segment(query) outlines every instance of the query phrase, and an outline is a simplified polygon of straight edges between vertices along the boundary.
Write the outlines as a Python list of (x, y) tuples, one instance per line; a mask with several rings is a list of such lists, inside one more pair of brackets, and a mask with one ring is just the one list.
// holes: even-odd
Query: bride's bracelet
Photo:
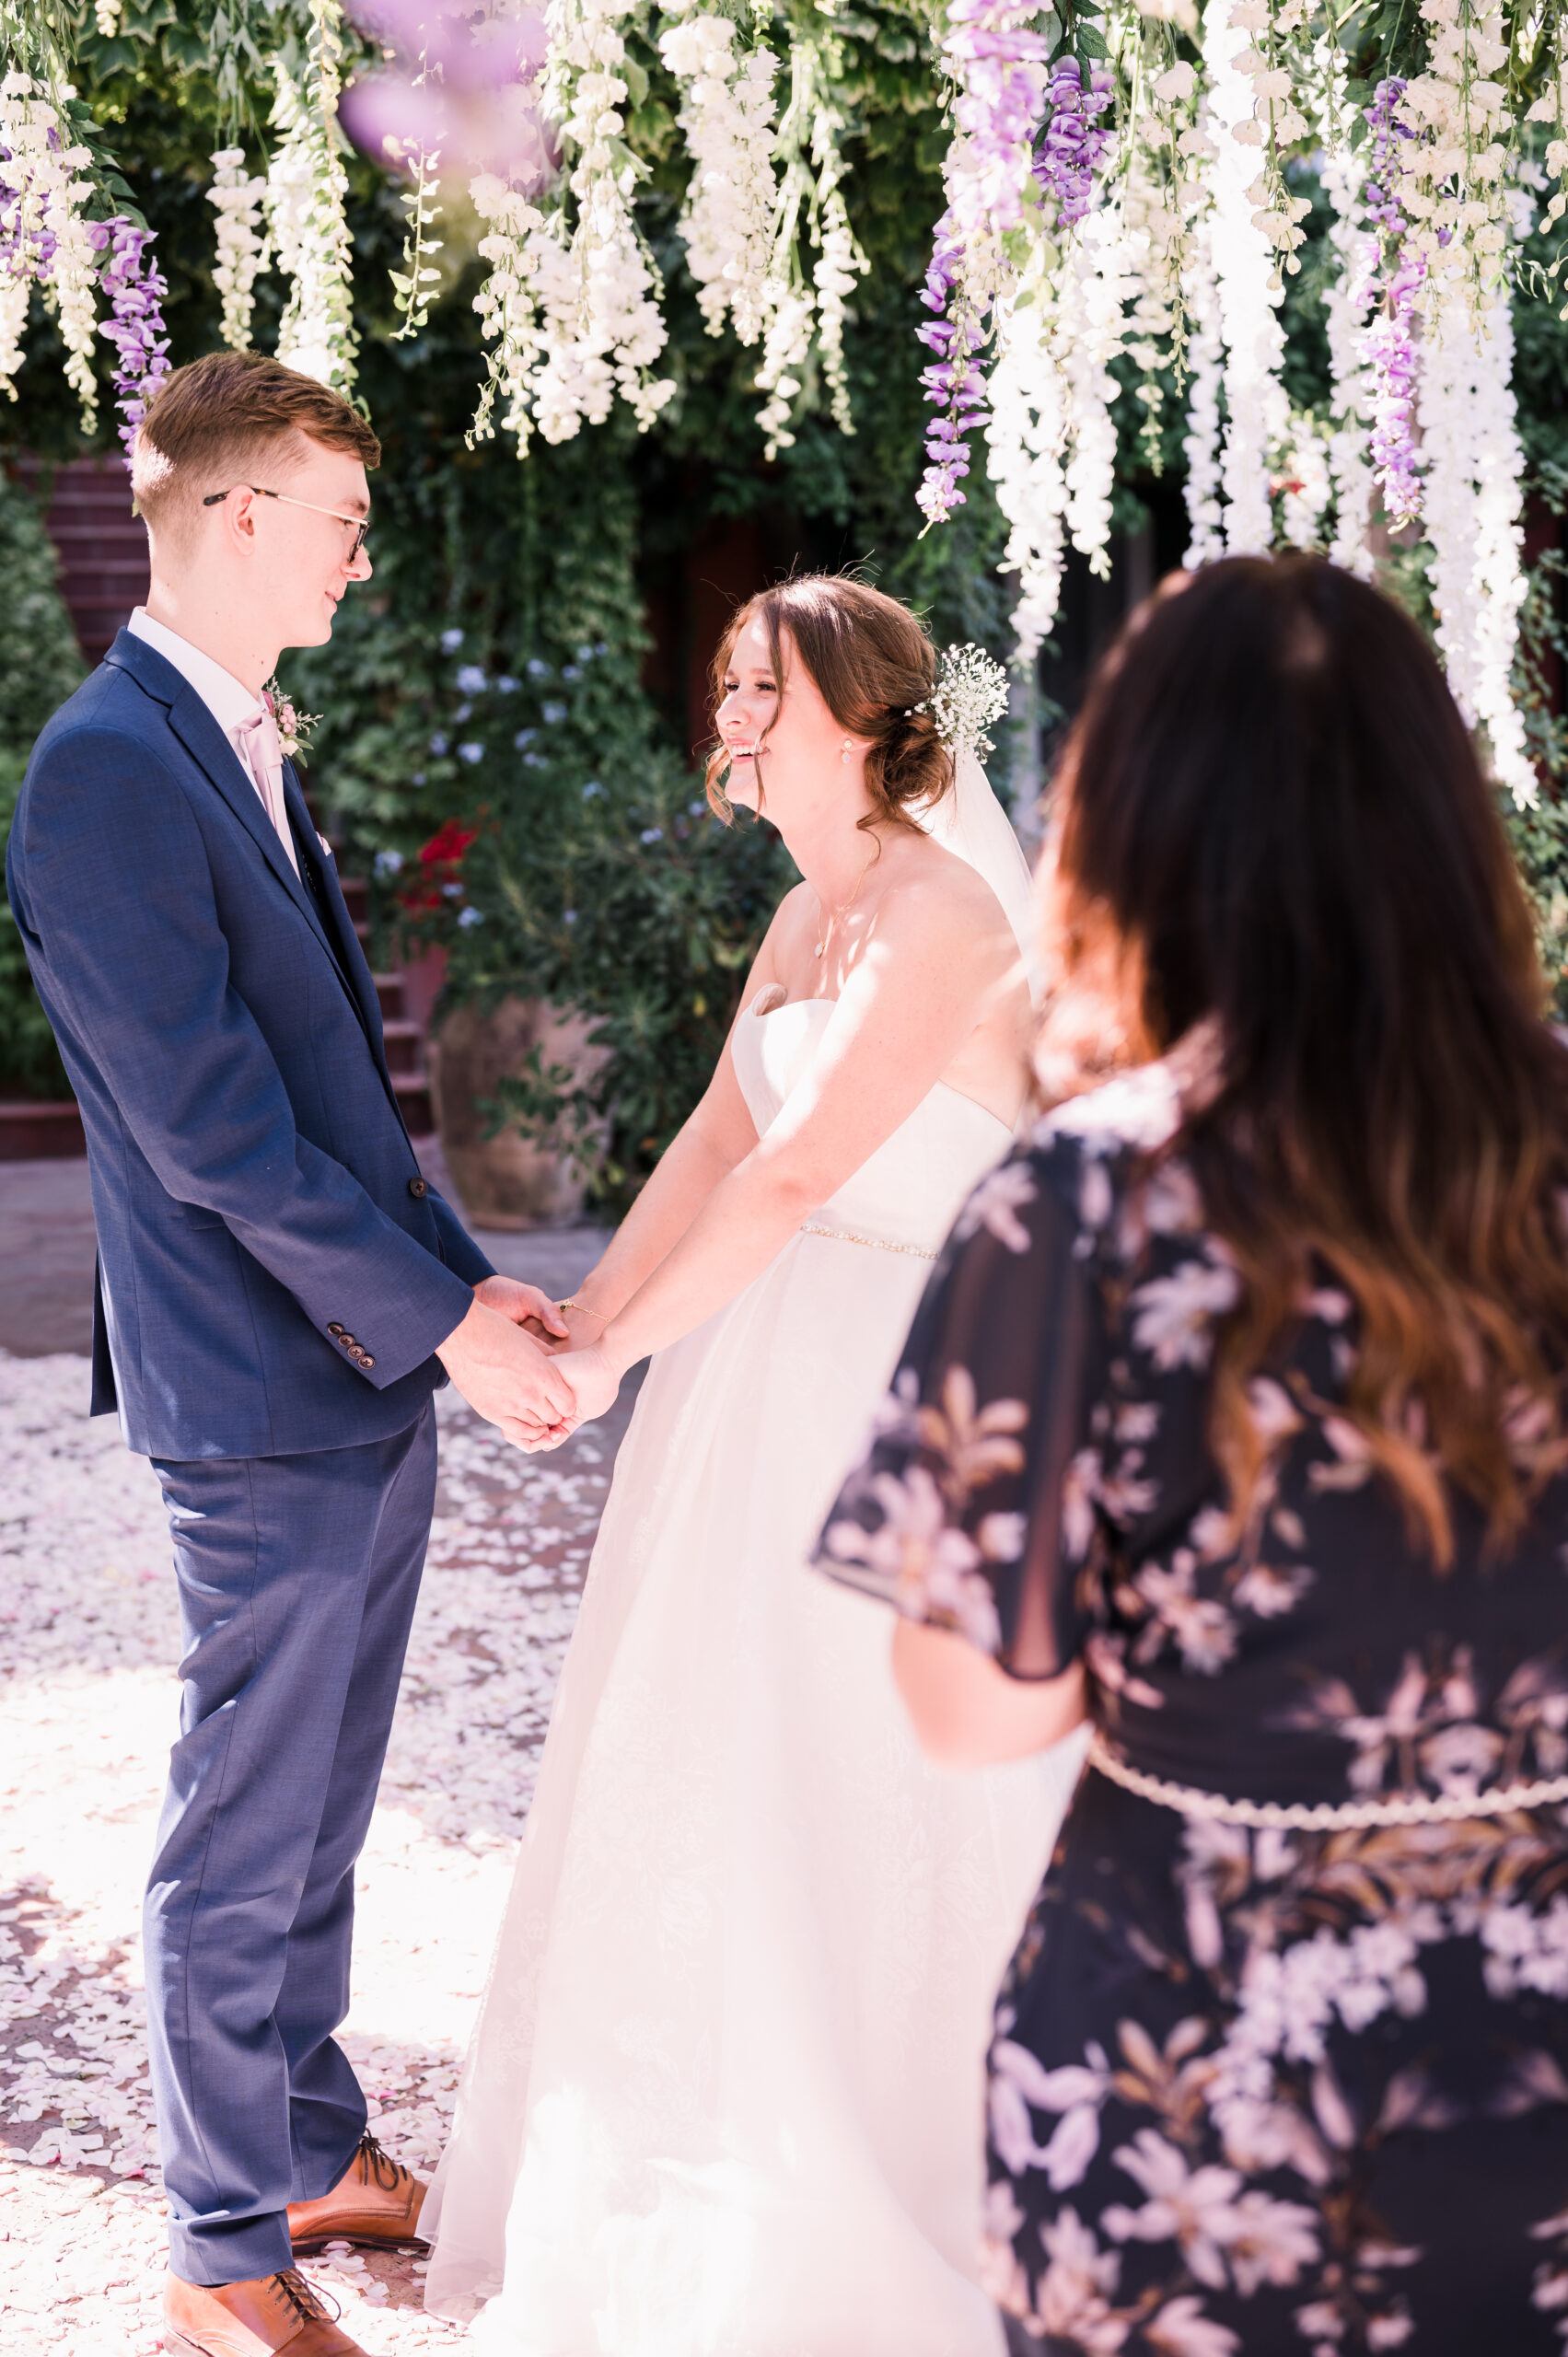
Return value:
[(585, 1305), (573, 1298), (569, 1298), (557, 1303), (558, 1314), (563, 1315), (570, 1310), (575, 1310), (595, 1319), (599, 1323), (607, 1325), (610, 1321), (605, 1314), (596, 1312)]

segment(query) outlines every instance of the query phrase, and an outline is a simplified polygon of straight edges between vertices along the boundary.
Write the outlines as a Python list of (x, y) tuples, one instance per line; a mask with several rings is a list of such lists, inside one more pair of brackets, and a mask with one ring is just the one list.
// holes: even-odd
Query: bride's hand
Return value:
[(621, 1374), (601, 1345), (590, 1344), (558, 1354), (556, 1367), (570, 1387), (576, 1404), (576, 1423), (581, 1423), (601, 1417), (612, 1406), (618, 1395)]

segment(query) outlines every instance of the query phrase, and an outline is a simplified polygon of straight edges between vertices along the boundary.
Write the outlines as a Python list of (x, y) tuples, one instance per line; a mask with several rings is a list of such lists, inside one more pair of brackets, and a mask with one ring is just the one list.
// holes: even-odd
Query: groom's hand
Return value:
[(461, 1323), (436, 1352), (459, 1391), (480, 1416), (498, 1425), (508, 1439), (522, 1447), (557, 1445), (568, 1435), (578, 1416), (573, 1391), (550, 1356), (503, 1312), (477, 1297)]

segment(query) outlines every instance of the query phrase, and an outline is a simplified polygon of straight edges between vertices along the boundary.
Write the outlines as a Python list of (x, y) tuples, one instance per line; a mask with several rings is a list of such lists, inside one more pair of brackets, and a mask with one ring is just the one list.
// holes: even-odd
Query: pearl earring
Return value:
[(853, 748), (853, 740), (846, 737), (842, 742), (841, 753), (841, 761), (847, 761)]

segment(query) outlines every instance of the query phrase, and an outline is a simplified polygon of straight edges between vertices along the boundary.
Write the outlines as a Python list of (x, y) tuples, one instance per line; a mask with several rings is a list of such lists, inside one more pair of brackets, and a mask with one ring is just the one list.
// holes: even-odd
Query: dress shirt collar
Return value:
[(262, 708), (261, 700), (205, 653), (137, 607), (126, 625), (132, 633), (146, 642), (182, 675), (207, 705), (232, 745), (239, 729), (254, 720)]

